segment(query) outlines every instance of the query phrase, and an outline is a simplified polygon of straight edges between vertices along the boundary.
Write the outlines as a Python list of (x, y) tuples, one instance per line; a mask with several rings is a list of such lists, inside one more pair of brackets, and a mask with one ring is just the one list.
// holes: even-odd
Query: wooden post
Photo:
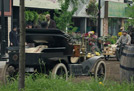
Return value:
[(104, 18), (103, 21), (103, 36), (107, 36), (108, 34), (108, 18)]
[(19, 55), (19, 91), (22, 91), (24, 89), (25, 85), (25, 20), (24, 16), (25, 18), (24, 13), (25, 9), (24, 4), (25, 0), (20, 0), (20, 43), (19, 48), (20, 46)]
[(6, 44), (5, 46), (6, 42), (6, 40), (5, 37), (6, 39), (5, 34), (5, 20), (4, 9), (5, 11), (4, 6), (4, 0), (1, 0), (1, 56), (4, 57), (5, 56), (6, 48)]
[(98, 13), (98, 28), (96, 34), (97, 32), (98, 37), (100, 37), (101, 33), (101, 0), (97, 1), (99, 2), (98, 5), (99, 3), (98, 8), (99, 12)]

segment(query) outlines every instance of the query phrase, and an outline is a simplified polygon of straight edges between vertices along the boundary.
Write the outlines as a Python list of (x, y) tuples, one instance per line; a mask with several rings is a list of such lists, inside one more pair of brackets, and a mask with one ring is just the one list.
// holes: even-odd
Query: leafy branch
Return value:
[[(63, 0), (65, 1), (61, 0), (57, 0), (60, 2), (61, 6), (61, 10), (59, 11), (60, 10), (55, 10), (55, 14), (54, 18), (56, 22), (57, 27), (61, 30), (64, 31), (69, 32), (73, 32), (77, 30), (77, 28), (72, 26), (73, 25), (72, 18), (74, 14), (77, 9), (78, 6), (80, 2), (84, 2), (84, 0), (79, 0), (81, 1), (77, 0)], [(73, 8), (71, 11), (68, 11), (69, 6), (72, 2)], [(67, 29), (69, 30), (66, 30)]]
[(97, 4), (96, 0), (90, 0), (89, 4), (87, 5), (87, 9), (86, 10), (87, 14), (92, 16), (94, 18), (91, 18), (94, 24), (95, 24), (97, 20), (96, 20), (98, 12), (98, 2)]
[[(128, 30), (129, 26), (134, 27), (134, 12), (133, 14), (134, 10), (134, 4), (130, 5), (131, 6), (128, 5), (127, 9), (127, 13), (125, 14), (129, 17), (126, 21), (128, 22), (126, 23), (125, 24), (125, 30)], [(134, 2), (134, 0), (133, 0), (133, 4)]]

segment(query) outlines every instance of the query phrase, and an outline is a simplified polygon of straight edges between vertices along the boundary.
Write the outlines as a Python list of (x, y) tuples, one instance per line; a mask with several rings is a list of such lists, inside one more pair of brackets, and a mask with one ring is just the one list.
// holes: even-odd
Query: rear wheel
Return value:
[(101, 82), (105, 81), (106, 77), (106, 66), (104, 61), (99, 61), (96, 65), (94, 72), (95, 76), (95, 79), (99, 81), (100, 82)]
[(66, 67), (63, 63), (59, 63), (55, 65), (52, 71), (52, 77), (55, 78), (56, 78), (56, 75), (58, 78), (62, 78), (67, 80), (68, 78), (68, 72)]
[(7, 84), (5, 83), (10, 82), (14, 81), (14, 78), (13, 78), (15, 75), (15, 68), (14, 67), (7, 64), (6, 64), (3, 70), (2, 71), (2, 80), (3, 84)]

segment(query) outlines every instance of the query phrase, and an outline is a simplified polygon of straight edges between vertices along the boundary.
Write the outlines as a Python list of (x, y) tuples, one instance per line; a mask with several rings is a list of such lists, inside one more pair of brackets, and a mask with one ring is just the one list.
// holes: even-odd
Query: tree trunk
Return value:
[(25, 18), (24, 13), (25, 10), (24, 3), (25, 0), (20, 0), (20, 44), (19, 48), (20, 46), (19, 55), (19, 91), (23, 91), (21, 90), (24, 89), (25, 85), (25, 20), (24, 16)]

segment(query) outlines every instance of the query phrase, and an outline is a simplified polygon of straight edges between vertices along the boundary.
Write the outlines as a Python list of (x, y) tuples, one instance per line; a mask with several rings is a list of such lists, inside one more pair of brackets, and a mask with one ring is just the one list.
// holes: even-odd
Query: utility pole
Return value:
[(98, 11), (99, 9), (98, 16), (98, 25), (97, 34), (99, 38), (101, 34), (101, 0), (99, 0)]
[(6, 47), (5, 43), (6, 45), (6, 40), (5, 37), (6, 39), (5, 34), (5, 23), (4, 10), (4, 0), (1, 0), (1, 57), (4, 57), (5, 55)]
[(20, 41), (19, 50), (20, 48), (19, 53), (19, 91), (23, 91), (25, 87), (25, 16), (24, 15), (25, 7), (24, 3), (25, 5), (25, 0), (20, 0), (20, 15), (19, 13), (20, 17)]

